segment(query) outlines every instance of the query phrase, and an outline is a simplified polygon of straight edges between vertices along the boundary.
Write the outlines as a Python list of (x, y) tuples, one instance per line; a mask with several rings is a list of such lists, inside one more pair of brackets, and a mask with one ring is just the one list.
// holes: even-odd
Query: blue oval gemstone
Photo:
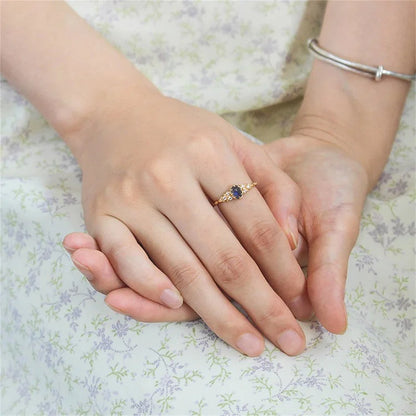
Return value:
[(241, 189), (238, 185), (235, 185), (231, 187), (231, 192), (233, 196), (237, 199), (241, 198), (242, 194), (242, 190)]

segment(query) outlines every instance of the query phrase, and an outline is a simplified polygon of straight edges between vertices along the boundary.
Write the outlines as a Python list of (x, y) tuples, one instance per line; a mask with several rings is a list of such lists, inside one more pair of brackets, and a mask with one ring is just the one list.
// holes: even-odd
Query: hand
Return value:
[(297, 183), (301, 190), (302, 200), (300, 215), (298, 219), (299, 230), (308, 246), (308, 268), (307, 289), (317, 318), (326, 329), (337, 334), (345, 332), (347, 325), (347, 318), (344, 301), (345, 284), (349, 257), (358, 235), (361, 216), (369, 185), (368, 175), (362, 165), (353, 157), (335, 144), (310, 137), (298, 135), (279, 140), (265, 146), (268, 153), (277, 165), (282, 169)]
[[(362, 208), (367, 192), (367, 176), (363, 168), (350, 156), (335, 146), (309, 137), (293, 136), (263, 146), (277, 165), (286, 171), (302, 189), (302, 207), (299, 218), (300, 231), (298, 248), (294, 251), (301, 265), (307, 265), (308, 243), (310, 248), (308, 279), (307, 283), (310, 296), (318, 318), (327, 329), (335, 333), (343, 333), (347, 323), (343, 298), (348, 259), (358, 234)], [(189, 320), (197, 318), (195, 312), (188, 308), (179, 318), (178, 312), (166, 308), (162, 311), (155, 303), (141, 299), (139, 304), (144, 306), (138, 311), (135, 297), (127, 290), (117, 290), (118, 279), (107, 258), (100, 253), (93, 238), (84, 233), (74, 233), (66, 237), (65, 245), (72, 248), (74, 258), (80, 256), (92, 265), (94, 280), (98, 286), (107, 281), (106, 290), (123, 303), (122, 312), (142, 320), (156, 321), (161, 320)]]
[[(83, 171), (83, 205), (87, 229), (113, 267), (118, 286), (125, 294), (124, 284), (132, 289), (128, 295), (176, 308), (182, 306), (177, 288), (188, 305), (226, 342), (248, 355), (259, 355), (263, 349), (263, 340), (259, 331), (288, 354), (297, 354), (304, 350), (305, 338), (293, 315), (302, 319), (308, 318), (312, 312), (306, 291), (305, 278), (293, 255), (288, 240), (297, 240), (296, 220), (300, 208), (297, 188), (290, 178), (276, 167), (261, 147), (252, 143), (218, 116), (159, 95), (147, 97), (146, 108), (139, 107), (133, 91), (130, 96), (103, 110), (79, 136), (79, 150), (76, 155)], [(214, 210), (210, 201), (216, 200), (232, 183), (249, 183), (254, 181), (260, 184), (238, 201), (220, 204), (219, 208), (228, 225)], [(117, 310), (123, 310), (123, 301), (113, 292), (107, 296), (107, 303)], [(243, 306), (258, 329), (253, 326), (229, 301), (224, 293)], [(176, 312), (182, 318), (191, 310), (186, 306)]]

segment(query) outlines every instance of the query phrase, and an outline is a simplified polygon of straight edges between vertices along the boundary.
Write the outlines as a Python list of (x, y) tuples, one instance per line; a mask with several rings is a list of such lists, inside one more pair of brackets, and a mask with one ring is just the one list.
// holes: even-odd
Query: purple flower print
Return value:
[(406, 233), (406, 228), (399, 218), (395, 218), (391, 220), (394, 225), (392, 230), (395, 236), (405, 235)]
[(64, 205), (73, 205), (77, 203), (77, 198), (74, 197), (71, 193), (67, 192), (63, 194), (63, 201)]
[(113, 324), (112, 327), (115, 334), (116, 335), (119, 337), (123, 337), (127, 335), (128, 331), (128, 327), (127, 322), (123, 322), (117, 321), (116, 324)]
[(111, 350), (112, 348), (113, 341), (111, 337), (104, 334), (101, 334), (101, 340), (96, 346), (97, 349), (105, 351)]
[(389, 188), (389, 193), (390, 191), (394, 196), (403, 195), (406, 191), (408, 187), (408, 182), (400, 178), (394, 185)]
[(388, 234), (388, 228), (386, 224), (384, 223), (379, 223), (375, 225), (374, 230), (370, 231), (369, 234), (370, 235), (373, 237), (374, 241), (378, 243), (383, 244), (383, 242), (384, 236)]

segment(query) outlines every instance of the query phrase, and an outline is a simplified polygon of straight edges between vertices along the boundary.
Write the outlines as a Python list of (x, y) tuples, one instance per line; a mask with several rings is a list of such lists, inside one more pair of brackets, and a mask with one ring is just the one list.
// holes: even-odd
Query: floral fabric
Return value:
[[(81, 173), (69, 150), (38, 112), (3, 80), (2, 85), (2, 243), (1, 306), (2, 334), (1, 415), (287, 415), (416, 415), (415, 396), (415, 197), (415, 88), (410, 93), (390, 159), (376, 188), (368, 197), (361, 224), (361, 233), (351, 257), (346, 296), (350, 325), (345, 335), (335, 337), (315, 322), (301, 324), (307, 335), (307, 350), (299, 357), (287, 357), (267, 341), (265, 353), (256, 358), (245, 357), (223, 343), (202, 322), (145, 324), (117, 314), (106, 307), (101, 294), (97, 293), (72, 265), (60, 243), (66, 233), (84, 229), (80, 199)], [(69, 4), (142, 70), (167, 94), (220, 113), (261, 139), (286, 134), (312, 61), (304, 49), (306, 38), (318, 34), (324, 4), (320, 2), (235, 2), (73, 1)]]

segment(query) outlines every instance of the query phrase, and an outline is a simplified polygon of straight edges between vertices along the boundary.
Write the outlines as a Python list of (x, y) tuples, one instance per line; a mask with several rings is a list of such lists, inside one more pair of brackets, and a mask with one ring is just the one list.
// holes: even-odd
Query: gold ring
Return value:
[(231, 201), (235, 199), (240, 199), (246, 193), (251, 189), (257, 185), (257, 182), (253, 182), (249, 184), (247, 184), (233, 185), (232, 187), (223, 194), (221, 195), (219, 199), (214, 202), (213, 205), (215, 206), (221, 203)]

